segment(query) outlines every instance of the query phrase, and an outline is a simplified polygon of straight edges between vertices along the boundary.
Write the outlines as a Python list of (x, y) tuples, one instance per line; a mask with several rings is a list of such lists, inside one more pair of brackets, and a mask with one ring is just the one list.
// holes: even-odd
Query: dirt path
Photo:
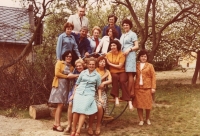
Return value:
[[(51, 130), (52, 125), (53, 123), (53, 119), (49, 121), (50, 120), (39, 120), (27, 119), (13, 118), (9, 118), (4, 116), (0, 116), (0, 136), (63, 136), (63, 133), (56, 132)], [(165, 84), (172, 81), (176, 83), (180, 83), (184, 84), (185, 83), (190, 84), (194, 71), (195, 70), (191, 69), (184, 73), (183, 73), (180, 71), (170, 71), (160, 72), (156, 72), (156, 76), (159, 84)], [(60, 125), (66, 126), (66, 122), (62, 122), (62, 124)], [(84, 134), (82, 134), (82, 136), (86, 135), (86, 133)], [(109, 134), (106, 134), (106, 136), (109, 136)], [(200, 83), (199, 80), (198, 83)]]

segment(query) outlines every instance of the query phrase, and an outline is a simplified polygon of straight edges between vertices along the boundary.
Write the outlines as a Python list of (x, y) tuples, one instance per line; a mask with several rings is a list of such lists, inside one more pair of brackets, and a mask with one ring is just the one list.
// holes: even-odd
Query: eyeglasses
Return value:
[(65, 56), (68, 58), (72, 58), (72, 56)]

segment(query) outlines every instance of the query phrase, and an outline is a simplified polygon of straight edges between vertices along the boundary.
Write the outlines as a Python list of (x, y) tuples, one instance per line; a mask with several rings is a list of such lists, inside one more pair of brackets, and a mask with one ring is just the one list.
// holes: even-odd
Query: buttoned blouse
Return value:
[(58, 38), (56, 49), (56, 55), (57, 59), (62, 60), (62, 56), (64, 53), (65, 52), (69, 50), (71, 51), (74, 50), (76, 52), (77, 56), (81, 56), (78, 49), (78, 45), (76, 43), (74, 36), (72, 35), (68, 36), (65, 32), (61, 34)]
[(82, 71), (79, 76), (76, 82), (76, 85), (78, 85), (76, 89), (76, 93), (87, 95), (93, 95), (94, 97), (95, 93), (97, 87), (98, 89), (98, 87), (101, 83), (101, 78), (97, 71), (95, 70), (91, 73), (90, 74), (88, 69), (87, 69), (83, 71)]
[(120, 42), (122, 45), (122, 50), (123, 52), (128, 49), (129, 49), (134, 46), (133, 43), (133, 42), (138, 40), (136, 33), (130, 30), (128, 33), (126, 33), (122, 34), (121, 39), (120, 37)]
[[(98, 46), (97, 45), (96, 52), (102, 51), (99, 53), (107, 53), (108, 51), (109, 46), (110, 42), (110, 37), (108, 36), (104, 36), (101, 40), (101, 41)], [(119, 41), (116, 37), (114, 40), (118, 40)]]

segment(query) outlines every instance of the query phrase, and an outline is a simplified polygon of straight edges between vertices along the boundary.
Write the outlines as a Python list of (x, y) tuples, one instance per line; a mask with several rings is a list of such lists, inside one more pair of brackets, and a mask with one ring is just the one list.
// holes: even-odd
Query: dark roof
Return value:
[[(20, 8), (8, 7), (0, 6), (0, 42), (7, 43), (28, 44), (28, 38), (29, 40), (32, 35), (32, 34), (30, 30), (31, 27), (29, 26), (33, 26), (33, 10), (29, 7), (29, 9)], [(32, 25), (30, 25), (31, 23)]]

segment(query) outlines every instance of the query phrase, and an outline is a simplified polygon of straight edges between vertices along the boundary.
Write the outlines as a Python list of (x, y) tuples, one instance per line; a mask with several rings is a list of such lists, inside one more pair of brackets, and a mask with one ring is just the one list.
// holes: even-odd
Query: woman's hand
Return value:
[(69, 99), (68, 102), (71, 102), (73, 100), (74, 96), (74, 94), (72, 94)]
[(127, 49), (124, 53), (123, 52), (124, 56), (128, 55), (131, 50), (132, 49)]
[(99, 89), (103, 90), (104, 88), (104, 82), (103, 82), (99, 85)]
[(152, 93), (155, 93), (157, 91), (155, 89), (151, 89)]
[(109, 60), (107, 58), (107, 64), (110, 65), (111, 64)]
[(104, 102), (100, 97), (98, 101), (103, 104)]

